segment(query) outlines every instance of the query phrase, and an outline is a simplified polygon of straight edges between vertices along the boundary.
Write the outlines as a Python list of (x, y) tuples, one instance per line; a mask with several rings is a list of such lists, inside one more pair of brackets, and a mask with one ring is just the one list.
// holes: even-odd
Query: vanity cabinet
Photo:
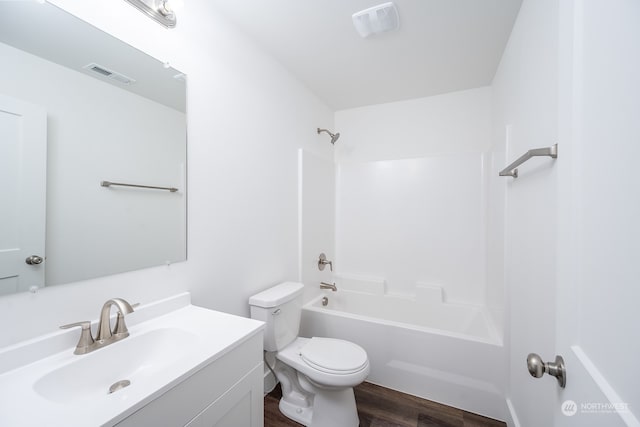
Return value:
[(263, 364), (262, 360), (263, 344), (262, 332), (259, 332), (215, 360), (192, 373), (188, 378), (154, 399), (148, 404), (115, 425), (121, 427), (159, 426), (168, 427), (263, 427)]

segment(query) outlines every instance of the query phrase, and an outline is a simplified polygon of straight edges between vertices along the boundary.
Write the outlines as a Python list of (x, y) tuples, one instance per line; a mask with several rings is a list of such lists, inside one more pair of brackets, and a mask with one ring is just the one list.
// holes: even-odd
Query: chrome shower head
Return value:
[(331, 136), (331, 141), (330, 141), (333, 145), (339, 139), (340, 135), (340, 133), (335, 133), (335, 134), (331, 132), (326, 129), (323, 129), (317, 128), (317, 133), (319, 134), (322, 132), (324, 132)]

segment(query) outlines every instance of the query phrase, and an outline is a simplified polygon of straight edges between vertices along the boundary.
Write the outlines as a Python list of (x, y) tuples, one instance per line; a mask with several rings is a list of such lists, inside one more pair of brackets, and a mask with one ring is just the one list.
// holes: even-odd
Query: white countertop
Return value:
[[(190, 294), (186, 293), (140, 307), (126, 317), (130, 333), (130, 337), (85, 355), (73, 355), (75, 345), (80, 334), (79, 329), (60, 331), (0, 350), (0, 426), (14, 427), (23, 426), (61, 426), (67, 427), (110, 426), (120, 421), (262, 330), (265, 324), (255, 320), (214, 311), (190, 305)], [(170, 363), (157, 370), (143, 366), (128, 373), (131, 385), (112, 394), (107, 394), (108, 386), (96, 397), (90, 393), (66, 400), (65, 394), (44, 396), (36, 384), (49, 373), (65, 368), (79, 361), (89, 365), (95, 361), (108, 364), (111, 353), (117, 357), (118, 346), (137, 337), (153, 337), (152, 333), (163, 330), (182, 331), (180, 336), (188, 336), (188, 351), (181, 345), (163, 347), (157, 351), (169, 352)], [(71, 375), (60, 388), (79, 386), (88, 378), (75, 378)], [(114, 378), (113, 382), (125, 378)], [(101, 373), (97, 367), (96, 376)]]

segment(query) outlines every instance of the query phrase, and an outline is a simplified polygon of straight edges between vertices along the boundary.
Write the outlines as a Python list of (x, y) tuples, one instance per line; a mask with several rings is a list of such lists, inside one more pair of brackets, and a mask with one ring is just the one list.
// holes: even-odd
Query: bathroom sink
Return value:
[[(214, 311), (191, 305), (188, 292), (152, 303), (140, 306), (126, 316), (130, 335), (109, 345), (81, 355), (73, 354), (81, 331), (77, 329), (56, 330), (52, 333), (0, 349), (0, 402), (11, 402), (0, 407), (0, 426), (34, 426), (65, 427), (114, 426), (216, 361), (262, 330), (262, 324), (254, 320)], [(97, 322), (92, 325), (95, 332)]]
[(198, 336), (185, 330), (174, 328), (162, 328), (131, 336), (115, 344), (98, 350), (89, 354), (73, 358), (67, 363), (46, 374), (34, 383), (34, 391), (49, 401), (60, 403), (77, 402), (83, 400), (90, 400), (110, 393), (110, 387), (122, 380), (129, 383), (120, 383), (121, 387), (115, 393), (127, 387), (134, 387), (161, 372), (182, 357), (197, 344)]

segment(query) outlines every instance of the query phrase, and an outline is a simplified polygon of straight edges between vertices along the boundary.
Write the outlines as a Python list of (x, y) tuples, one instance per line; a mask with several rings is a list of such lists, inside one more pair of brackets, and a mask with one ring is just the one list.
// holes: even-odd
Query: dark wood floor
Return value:
[[(502, 427), (506, 427), (505, 423), (399, 392), (365, 382), (354, 389), (361, 427)], [(265, 397), (264, 411), (265, 415), (264, 427), (297, 427), (301, 425), (280, 414), (278, 403), (281, 396), (280, 385)]]

